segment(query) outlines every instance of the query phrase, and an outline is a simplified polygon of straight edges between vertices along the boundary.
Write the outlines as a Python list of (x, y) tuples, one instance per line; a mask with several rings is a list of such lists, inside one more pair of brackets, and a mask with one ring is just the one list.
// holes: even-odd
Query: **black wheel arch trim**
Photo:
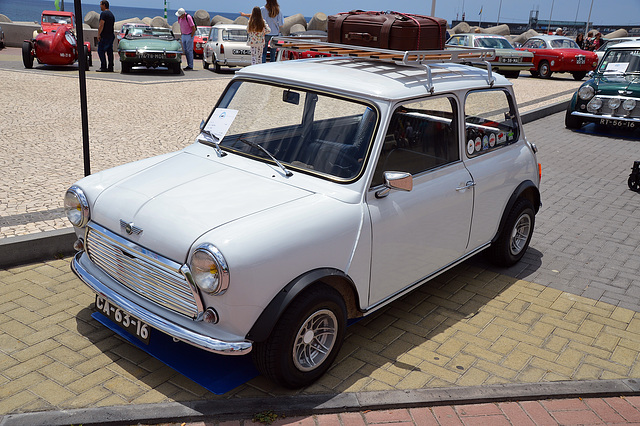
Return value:
[(531, 201), (533, 205), (535, 214), (537, 214), (541, 205), (540, 194), (539, 190), (533, 182), (529, 180), (523, 182), (515, 189), (506, 205), (501, 218), (498, 230), (491, 242), (494, 243), (500, 236), (507, 220), (509, 214), (518, 199), (522, 198), (523, 196)]
[(271, 301), (258, 318), (246, 336), (246, 339), (256, 342), (260, 342), (266, 340), (270, 335), (278, 320), (294, 299), (305, 290), (311, 286), (328, 278), (339, 278), (346, 281), (353, 291), (357, 298), (357, 291), (354, 283), (346, 274), (339, 270), (334, 268), (321, 268), (309, 271), (299, 276), (286, 285)]

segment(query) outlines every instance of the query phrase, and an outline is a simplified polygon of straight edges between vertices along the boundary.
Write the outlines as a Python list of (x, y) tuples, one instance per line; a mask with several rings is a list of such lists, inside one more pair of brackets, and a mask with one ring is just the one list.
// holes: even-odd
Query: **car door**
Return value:
[[(465, 252), (468, 242), (473, 205), (473, 184), (469, 173), (460, 159), (460, 148), (456, 99), (451, 96), (441, 96), (403, 104), (395, 109), (386, 132), (385, 140), (367, 197), (372, 229), (372, 254), (370, 288), (370, 306), (375, 304), (428, 276), (456, 260)], [(384, 173), (389, 171), (409, 172), (413, 178), (413, 187), (410, 191), (392, 190), (384, 195)]]

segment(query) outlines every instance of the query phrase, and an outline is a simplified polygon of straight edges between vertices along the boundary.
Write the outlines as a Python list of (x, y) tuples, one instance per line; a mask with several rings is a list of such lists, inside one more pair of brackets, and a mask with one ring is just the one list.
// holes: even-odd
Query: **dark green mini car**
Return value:
[(181, 74), (181, 57), (182, 53), (180, 41), (175, 38), (173, 33), (169, 28), (149, 27), (134, 27), (129, 29), (119, 43), (118, 48), (118, 53), (120, 57), (121, 67), (121, 73), (129, 73), (134, 66), (143, 66), (148, 68), (165, 67), (171, 70), (175, 74)]
[(613, 128), (640, 129), (640, 42), (632, 41), (614, 45), (606, 51), (595, 72), (589, 80), (584, 83), (574, 95), (566, 112), (565, 122), (566, 128), (577, 129), (586, 123), (594, 123)]

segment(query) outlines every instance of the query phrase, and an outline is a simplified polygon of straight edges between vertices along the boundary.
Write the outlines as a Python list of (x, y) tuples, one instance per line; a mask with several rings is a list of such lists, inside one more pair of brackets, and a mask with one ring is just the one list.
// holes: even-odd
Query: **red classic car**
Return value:
[(581, 50), (574, 40), (563, 36), (547, 35), (541, 35), (529, 38), (519, 50), (525, 50), (534, 53), (533, 63), (533, 67), (529, 70), (533, 76), (538, 76), (542, 78), (549, 78), (553, 72), (570, 72), (573, 76), (575, 80), (582, 80), (589, 71), (595, 70), (598, 61), (596, 53), (589, 51)]
[[(26, 68), (33, 68), (34, 57), (40, 64), (55, 65), (69, 65), (75, 63), (78, 59), (77, 41), (74, 31), (74, 15), (72, 12), (44, 10), (42, 14), (41, 23), (41, 29), (34, 32), (33, 39), (23, 41), (22, 52), (23, 63)], [(87, 70), (92, 64), (90, 43), (85, 41), (82, 53), (87, 57)]]
[(196, 33), (194, 37), (194, 57), (203, 57), (204, 48), (205, 44), (208, 40), (211, 28), (210, 26), (198, 26)]

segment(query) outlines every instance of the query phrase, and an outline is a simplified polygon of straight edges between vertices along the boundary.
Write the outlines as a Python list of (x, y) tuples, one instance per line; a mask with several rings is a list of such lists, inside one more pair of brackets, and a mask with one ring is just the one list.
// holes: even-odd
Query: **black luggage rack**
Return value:
[(293, 37), (273, 37), (270, 42), (270, 48), (279, 50), (277, 60), (282, 60), (284, 52), (300, 52), (309, 51), (321, 53), (331, 56), (337, 56), (366, 59), (425, 69), (428, 79), (427, 89), (432, 93), (433, 89), (430, 65), (449, 62), (473, 65), (481, 65), (487, 68), (487, 82), (491, 87), (495, 81), (492, 71), (490, 60), (495, 58), (495, 50), (486, 48), (458, 47), (454, 49), (438, 50), (397, 51), (350, 45), (339, 44), (313, 40), (303, 40)]

